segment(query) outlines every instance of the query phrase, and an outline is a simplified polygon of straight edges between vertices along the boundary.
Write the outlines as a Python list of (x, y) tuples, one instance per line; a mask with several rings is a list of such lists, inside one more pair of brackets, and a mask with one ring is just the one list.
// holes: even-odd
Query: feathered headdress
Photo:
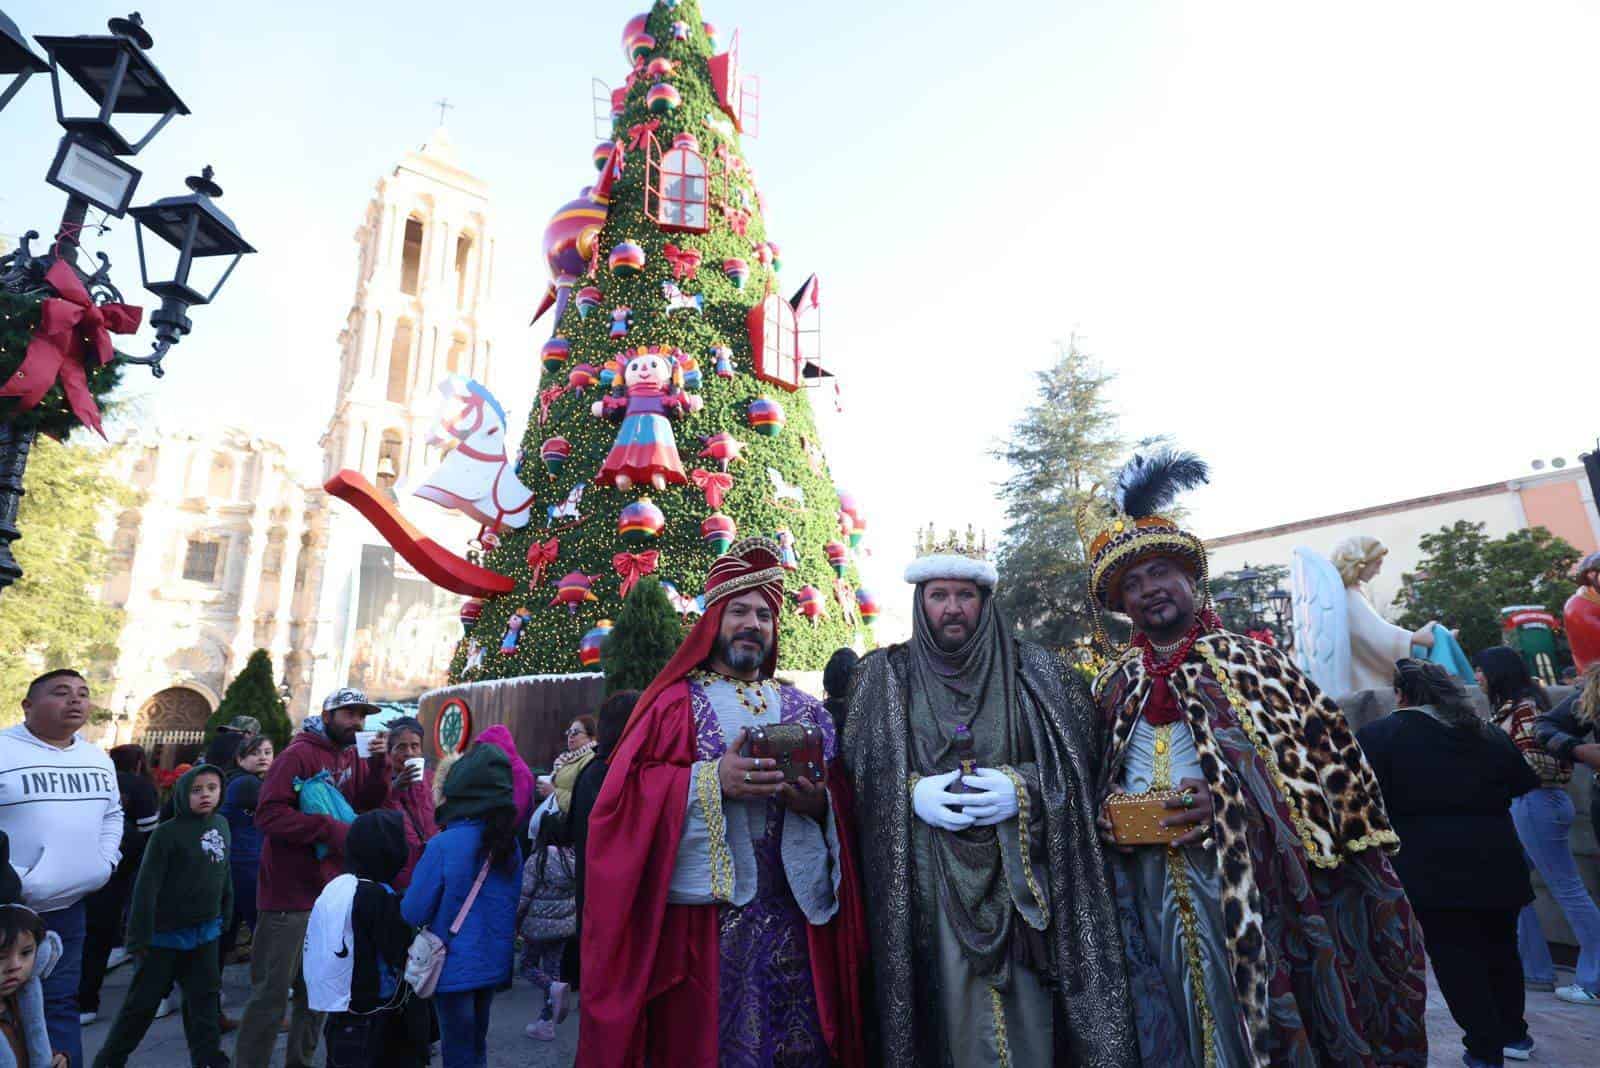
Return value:
[(1195, 454), (1164, 447), (1134, 456), (1118, 474), (1109, 493), (1103, 499), (1087, 501), (1078, 516), (1079, 528), (1090, 567), (1089, 590), (1095, 606), (1118, 610), (1121, 574), (1136, 560), (1157, 554), (1170, 556), (1187, 564), (1204, 588), (1207, 578), (1206, 553), (1199, 539), (1179, 527), (1176, 522), (1160, 513), (1175, 504), (1179, 494), (1209, 481), (1208, 465)]

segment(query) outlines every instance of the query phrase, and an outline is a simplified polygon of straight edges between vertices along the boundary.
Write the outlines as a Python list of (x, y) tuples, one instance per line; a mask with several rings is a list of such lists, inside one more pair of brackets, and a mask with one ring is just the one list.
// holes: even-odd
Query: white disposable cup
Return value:
[(422, 777), (425, 763), (424, 757), (415, 757), (413, 758), (408, 758), (405, 763), (407, 768), (414, 771), (419, 781)]
[(370, 756), (370, 742), (380, 732), (374, 731), (358, 731), (355, 735), (355, 743), (359, 757), (364, 759)]

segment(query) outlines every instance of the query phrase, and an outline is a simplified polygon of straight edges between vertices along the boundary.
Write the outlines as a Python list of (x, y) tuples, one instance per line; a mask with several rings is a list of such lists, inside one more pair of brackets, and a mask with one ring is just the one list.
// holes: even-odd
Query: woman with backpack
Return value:
[(400, 906), (407, 923), (424, 927), (444, 944), (446, 952), (433, 999), (440, 1027), (443, 1068), (486, 1068), (490, 1010), (495, 990), (511, 979), (522, 855), (517, 843), (518, 821), (511, 766), (504, 752), (492, 745), (475, 745), (458, 759), (441, 763), (435, 775), (436, 817), (442, 829), (425, 847)]

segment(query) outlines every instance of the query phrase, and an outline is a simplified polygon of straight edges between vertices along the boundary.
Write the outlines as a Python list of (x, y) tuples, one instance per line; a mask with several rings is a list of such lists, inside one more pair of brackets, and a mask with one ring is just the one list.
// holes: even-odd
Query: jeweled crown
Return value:
[(986, 560), (988, 556), (987, 533), (978, 534), (970, 524), (962, 538), (953, 528), (949, 531), (947, 537), (941, 540), (936, 536), (934, 524), (930, 523), (926, 529), (918, 531), (915, 549), (917, 557), (944, 555), (956, 555), (975, 560)]

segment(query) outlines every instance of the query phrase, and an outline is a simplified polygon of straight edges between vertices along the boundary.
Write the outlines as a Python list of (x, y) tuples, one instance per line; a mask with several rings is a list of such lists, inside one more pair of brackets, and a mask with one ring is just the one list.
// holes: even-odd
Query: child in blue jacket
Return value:
[[(491, 745), (475, 745), (456, 761), (442, 764), (435, 775), (436, 815), (442, 831), (428, 842), (400, 906), (406, 923), (426, 927), (446, 943), (448, 950), (434, 999), (441, 1035), (443, 1068), (485, 1068), (490, 1008), (495, 990), (511, 980), (521, 862), (511, 766), (504, 753)], [(449, 931), (477, 883), (482, 882), (455, 935)]]

